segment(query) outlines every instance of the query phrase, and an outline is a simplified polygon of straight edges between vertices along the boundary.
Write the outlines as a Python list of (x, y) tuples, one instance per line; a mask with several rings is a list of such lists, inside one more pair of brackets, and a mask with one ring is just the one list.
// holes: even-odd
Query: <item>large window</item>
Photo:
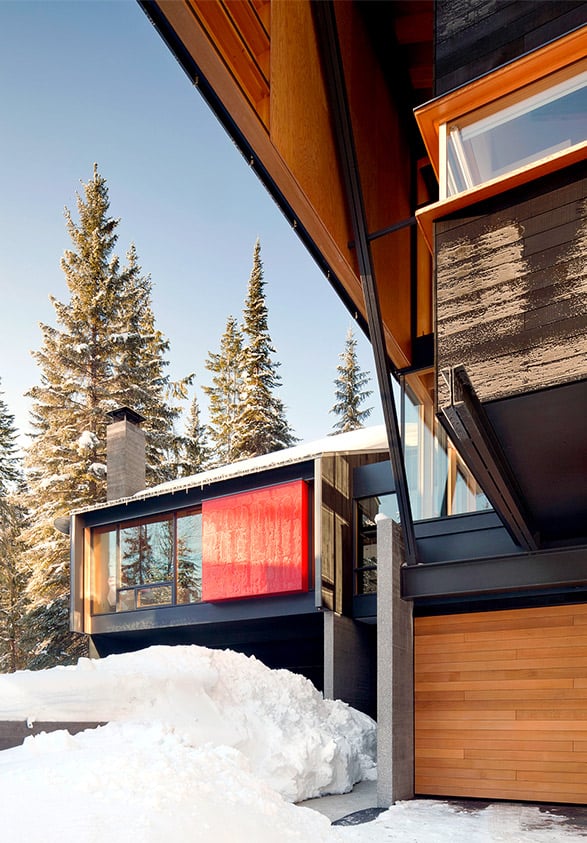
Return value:
[(91, 529), (90, 593), (92, 614), (104, 614), (160, 607), (301, 592), (308, 591), (311, 534), (309, 483), (303, 480), (294, 480), (265, 487), (207, 499), (198, 507), (115, 523)]
[(95, 614), (125, 611), (156, 606), (191, 603), (201, 600), (202, 537), (201, 512), (197, 510), (185, 510), (161, 516), (135, 520), (93, 529), (91, 535), (91, 611)]

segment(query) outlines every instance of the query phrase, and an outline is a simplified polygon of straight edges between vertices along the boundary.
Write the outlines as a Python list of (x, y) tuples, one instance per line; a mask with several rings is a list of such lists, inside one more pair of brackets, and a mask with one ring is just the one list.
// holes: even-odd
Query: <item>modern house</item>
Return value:
[[(358, 0), (139, 0), (143, 9), (284, 212), (338, 294), (360, 321), (372, 341), (386, 432), (376, 451), (311, 450), (306, 458), (215, 479), (212, 498), (254, 494), (274, 483), (292, 493), (291, 518), (313, 513), (306, 589), (303, 553), (275, 590), (228, 596), (203, 538), (202, 581), (184, 592), (213, 585), (211, 604), (169, 606), (179, 621), (164, 633), (170, 641), (190, 609), (215, 618), (231, 605), (234, 641), (242, 624), (260, 622), (241, 613), (257, 605), (275, 625), (300, 631), (317, 616), (315, 633), (297, 666), (323, 679), (322, 688), (371, 711), (376, 703), (379, 732), (379, 798), (381, 805), (416, 794), (581, 803), (587, 800), (587, 122), (587, 3), (580, 0)], [(132, 583), (98, 599), (89, 559), (100, 528), (104, 546), (112, 547), (135, 522), (169, 511), (178, 537), (184, 507), (200, 507), (203, 536), (208, 506), (213, 526), (229, 516), (202, 499), (195, 486), (186, 493), (161, 489), (74, 515), (72, 624), (106, 653), (162, 632), (157, 613), (140, 602), (153, 596)], [(377, 499), (392, 493), (400, 530), (386, 519), (377, 522), (377, 575), (371, 554)], [(178, 601), (180, 560), (175, 559), (177, 584), (157, 593)], [(400, 400), (394, 401), (392, 380), (399, 382)], [(365, 688), (353, 697), (351, 684)]]
[(336, 616), (352, 617), (354, 517), (361, 506), (364, 554), (357, 566), (357, 610), (366, 621), (356, 634), (355, 673), (370, 680), (350, 681), (337, 695), (351, 696), (353, 704), (375, 715), (375, 670), (376, 648), (374, 643), (375, 589), (367, 584), (376, 569), (375, 514), (384, 506), (393, 517), (393, 488), (384, 427), (355, 431), (215, 469), (152, 488), (136, 490), (144, 442), (139, 419), (126, 411), (109, 425), (109, 469), (125, 463), (128, 470), (109, 474), (116, 479), (126, 477), (127, 489), (117, 484), (108, 502), (75, 512), (72, 521), (74, 628), (88, 635), (98, 656), (133, 650), (154, 644), (192, 643), (236, 649), (258, 657), (270, 666), (294, 670), (308, 676), (320, 689), (347, 678), (334, 675), (333, 652), (325, 652), (325, 608), (331, 609), (330, 637)]

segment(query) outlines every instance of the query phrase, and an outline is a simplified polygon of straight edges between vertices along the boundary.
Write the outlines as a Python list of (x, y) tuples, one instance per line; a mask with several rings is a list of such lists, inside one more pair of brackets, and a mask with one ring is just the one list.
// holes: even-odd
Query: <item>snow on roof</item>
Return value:
[(194, 488), (200, 488), (225, 480), (240, 477), (269, 469), (282, 467), (333, 454), (378, 453), (386, 452), (388, 448), (385, 426), (379, 425), (324, 437), (324, 438), (268, 454), (240, 461), (160, 484), (138, 492), (131, 497), (94, 504), (75, 510), (73, 514), (91, 511), (118, 503), (140, 500), (170, 492), (185, 491)]

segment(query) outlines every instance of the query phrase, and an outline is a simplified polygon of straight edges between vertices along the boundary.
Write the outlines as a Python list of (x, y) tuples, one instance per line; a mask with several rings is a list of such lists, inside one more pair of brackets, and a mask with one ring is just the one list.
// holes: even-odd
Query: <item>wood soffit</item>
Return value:
[[(272, 124), (277, 104), (272, 97), (274, 66), (271, 56), (272, 42), (272, 17), (282, 11), (277, 0), (232, 0), (157, 0), (152, 4), (157, 7), (213, 92), (252, 152), (250, 164), (260, 163), (266, 174), (263, 179), (271, 191), (283, 197), (289, 206), (286, 216), (306, 233), (359, 312), (364, 315), (364, 304), (352, 250), (344, 250), (344, 239), (329, 227), (329, 221), (312, 199), (312, 190), (300, 180), (284, 153), (283, 144), (276, 144)], [(396, 0), (392, 4), (366, 1), (356, 4), (365, 20), (376, 59), (381, 65), (388, 85), (394, 89), (407, 122), (411, 122), (413, 136), (417, 137), (416, 125), (411, 116), (413, 106), (429, 97), (432, 91), (432, 39), (434, 3), (430, 0)], [(386, 345), (397, 366), (409, 365), (405, 348), (386, 324)], [(298, 166), (311, 151), (301, 152), (295, 162)], [(283, 27), (283, 14), (279, 15)]]
[(212, 44), (236, 83), (257, 114), (264, 126), (268, 128), (269, 118), (270, 68), (270, 47), (269, 12), (264, 13), (264, 7), (270, 7), (270, 2), (252, 2), (248, 0), (218, 0), (218, 2), (198, 2), (198, 0), (186, 0), (189, 9)]

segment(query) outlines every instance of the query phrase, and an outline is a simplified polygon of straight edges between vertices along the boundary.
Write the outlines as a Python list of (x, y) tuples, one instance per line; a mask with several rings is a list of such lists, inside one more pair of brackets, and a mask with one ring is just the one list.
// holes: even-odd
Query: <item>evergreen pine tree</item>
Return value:
[(333, 426), (336, 433), (345, 432), (363, 427), (363, 423), (372, 412), (372, 408), (360, 409), (363, 403), (373, 392), (365, 388), (369, 381), (369, 373), (360, 370), (357, 358), (356, 349), (357, 343), (351, 327), (349, 328), (346, 337), (344, 350), (339, 356), (341, 361), (337, 367), (338, 376), (334, 382), (336, 387), (335, 396), (336, 402), (330, 411), (339, 417)]
[(26, 590), (28, 579), (28, 570), (25, 563), (22, 535), (27, 523), (26, 514), (19, 502), (19, 496), (17, 491), (6, 496), (0, 509), (0, 672), (12, 672), (25, 668), (29, 660), (27, 626), (27, 621), (29, 604)]
[(268, 329), (268, 312), (265, 296), (265, 286), (259, 239), (254, 246), (253, 262), (243, 314), (243, 390), (234, 435), (234, 458), (241, 459), (267, 454), (291, 446), (297, 441), (286, 419), (284, 404), (274, 393), (282, 383), (277, 371), (280, 364), (273, 361), (272, 356), (275, 352)]
[(187, 421), (185, 434), (181, 443), (178, 475), (184, 477), (196, 474), (206, 469), (210, 462), (210, 451), (207, 436), (207, 427), (201, 423), (199, 406), (197, 396), (194, 396)]
[[(121, 268), (115, 252), (118, 220), (110, 217), (107, 184), (94, 165), (93, 179), (83, 185), (84, 197), (77, 196), (78, 224), (66, 208), (66, 225), (74, 247), (65, 252), (61, 264), (71, 296), (66, 304), (52, 298), (59, 328), (42, 325), (43, 345), (34, 355), (41, 371), (41, 384), (31, 389), (33, 436), (27, 455), (31, 524), (26, 536), (31, 575), (28, 589), (31, 602), (30, 633), (37, 645), (30, 666), (34, 668), (69, 662), (86, 652), (86, 637), (69, 633), (69, 541), (54, 529), (54, 518), (70, 514), (71, 510), (106, 498), (106, 438), (107, 412), (129, 402), (136, 411), (151, 418), (152, 432), (161, 438), (170, 435), (175, 410), (166, 411), (164, 391), (168, 385), (163, 372), (166, 343), (155, 329), (150, 300), (150, 281), (142, 276), (133, 246), (129, 253), (128, 266)], [(167, 479), (167, 471), (150, 448), (150, 480)]]
[(186, 389), (193, 377), (189, 376), (178, 382), (172, 382), (165, 372), (168, 362), (165, 358), (170, 344), (156, 327), (151, 300), (151, 281), (149, 276), (143, 276), (135, 248), (132, 244), (127, 254), (127, 264), (121, 272), (118, 321), (118, 332), (112, 332), (117, 345), (117, 355), (113, 363), (112, 401), (117, 406), (127, 406), (141, 414), (145, 420), (142, 426), (146, 436), (146, 481), (148, 486), (174, 478), (176, 473), (174, 456), (180, 447), (180, 438), (174, 431), (174, 425), (181, 413), (180, 401), (187, 397)]
[(16, 441), (16, 431), (14, 425), (14, 416), (10, 414), (2, 393), (0, 391), (0, 506), (2, 506), (14, 483), (19, 481), (21, 477)]
[(229, 463), (238, 458), (234, 443), (235, 435), (235, 427), (240, 407), (243, 384), (243, 347), (242, 334), (234, 316), (229, 316), (220, 343), (220, 351), (216, 353), (209, 353), (205, 365), (212, 376), (212, 385), (202, 387), (209, 398), (209, 415), (208, 430), (210, 442), (211, 464), (216, 466)]
[(0, 394), (0, 672), (12, 672), (25, 667), (27, 661), (23, 641), (27, 604), (25, 591), (27, 575), (24, 564), (21, 534), (26, 522), (24, 511), (18, 501), (18, 487), (22, 482), (20, 463), (17, 453), (14, 419)]

